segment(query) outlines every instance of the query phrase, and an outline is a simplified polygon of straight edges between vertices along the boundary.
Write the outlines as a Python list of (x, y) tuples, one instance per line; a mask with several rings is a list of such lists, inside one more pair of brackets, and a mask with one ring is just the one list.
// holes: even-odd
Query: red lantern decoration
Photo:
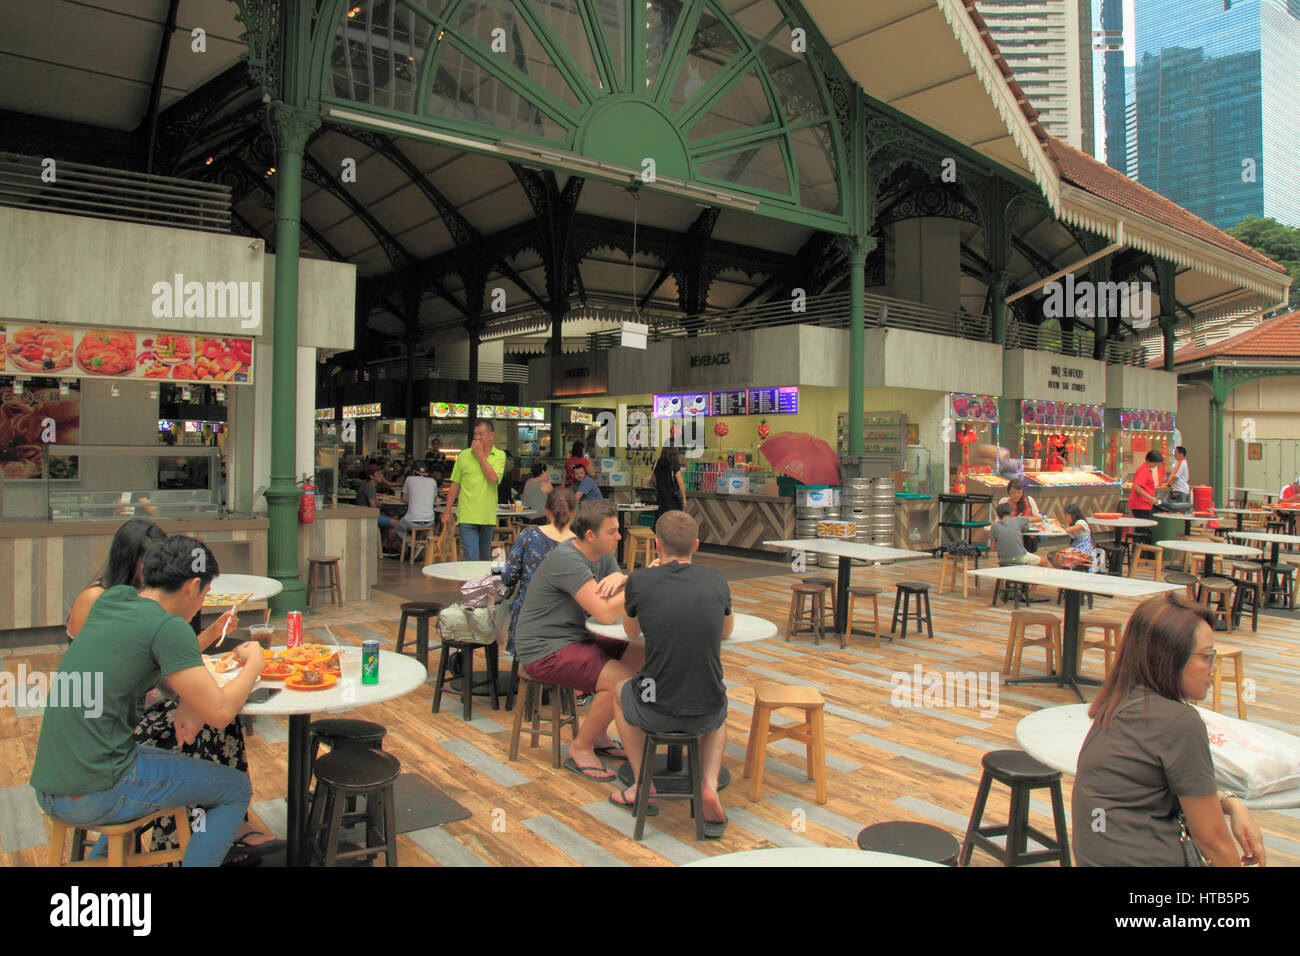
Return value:
[(764, 420), (757, 427), (757, 433), (759, 438), (765, 440), (770, 436), (770, 428)]
[(728, 434), (729, 430), (729, 426), (724, 422), (719, 422), (714, 425), (714, 432), (718, 437), (722, 437)]

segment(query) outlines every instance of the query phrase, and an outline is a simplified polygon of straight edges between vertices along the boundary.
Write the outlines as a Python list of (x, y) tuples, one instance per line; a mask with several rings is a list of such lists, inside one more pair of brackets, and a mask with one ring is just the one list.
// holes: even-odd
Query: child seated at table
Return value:
[(1084, 518), (1081, 510), (1078, 505), (1072, 504), (1063, 508), (1071, 523), (1066, 529), (1071, 539), (1071, 547), (1054, 553), (1051, 557), (1052, 565), (1062, 569), (1093, 564), (1095, 547), (1091, 537), (1090, 527)]
[(998, 520), (989, 527), (990, 543), (997, 550), (1000, 566), (1016, 565), (1049, 566), (1047, 559), (1036, 554), (1029, 553), (1024, 546), (1022, 539), (1024, 533), (1034, 519), (1026, 515), (1012, 516), (1012, 506), (1006, 502), (997, 506), (996, 512)]

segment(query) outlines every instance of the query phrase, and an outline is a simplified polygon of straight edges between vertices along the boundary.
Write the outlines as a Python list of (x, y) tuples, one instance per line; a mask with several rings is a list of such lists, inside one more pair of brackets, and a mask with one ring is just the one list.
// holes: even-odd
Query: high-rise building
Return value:
[(1092, 0), (977, 0), (976, 6), (1047, 132), (1090, 155), (1095, 152), (1094, 113), (1094, 85), (1092, 61)]
[(1100, 0), (1100, 30), (1094, 38), (1095, 46), (1101, 49), (1103, 57), (1103, 107), (1105, 136), (1104, 140), (1105, 160), (1108, 165), (1130, 176), (1134, 157), (1130, 157), (1127, 123), (1128, 103), (1133, 91), (1127, 80), (1124, 58), (1124, 0)]
[(1137, 140), (1140, 159), (1139, 181), (1222, 229), (1230, 228), (1246, 216), (1271, 217), (1289, 225), (1300, 226), (1300, 98), (1296, 94), (1295, 68), (1300, 59), (1300, 0), (1137, 0), (1134, 34), (1137, 58)]

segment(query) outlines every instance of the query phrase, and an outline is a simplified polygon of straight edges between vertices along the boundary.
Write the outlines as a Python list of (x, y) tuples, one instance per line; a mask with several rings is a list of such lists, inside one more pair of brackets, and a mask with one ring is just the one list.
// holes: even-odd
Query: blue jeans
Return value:
[(400, 530), (404, 530), (410, 528), (430, 528), (435, 526), (436, 522), (432, 519), (417, 521), (411, 521), (403, 517), (396, 522), (396, 527)]
[(492, 556), (491, 551), (491, 543), (495, 525), (484, 525), (460, 524), (459, 528), (466, 561), (490, 560)]
[(392, 528), (396, 520), (392, 516), (382, 514), (379, 515), (377, 520), (379, 528), (386, 530)]
[[(251, 799), (251, 783), (248, 775), (232, 768), (209, 761), (167, 752), (151, 746), (139, 746), (135, 765), (113, 788), (75, 798), (36, 791), (38, 805), (49, 816), (75, 826), (93, 829), (96, 824), (119, 824), (145, 816), (151, 812), (176, 807), (199, 807), (205, 810), (200, 829), (195, 825), (183, 861), (184, 866), (219, 866), (228, 852), (241, 825)], [(103, 850), (98, 846), (94, 855), (103, 856)]]

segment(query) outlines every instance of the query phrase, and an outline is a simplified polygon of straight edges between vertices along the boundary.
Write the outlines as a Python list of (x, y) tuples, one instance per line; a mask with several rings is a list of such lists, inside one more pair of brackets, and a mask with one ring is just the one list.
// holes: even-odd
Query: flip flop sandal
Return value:
[(719, 839), (724, 835), (729, 821), (716, 822), (705, 820), (704, 825), (704, 834), (707, 839)]
[[(585, 779), (596, 782), (608, 782), (615, 779), (615, 774), (609, 771), (602, 762), (599, 767), (580, 767), (572, 757), (566, 757), (564, 763), (565, 768), (584, 777)], [(603, 772), (607, 776), (591, 776), (589, 772)]]
[[(626, 810), (635, 816), (636, 810), (635, 803), (631, 803), (623, 802), (620, 798), (624, 796), (625, 792), (623, 789), (610, 794), (608, 798), (609, 802), (615, 806)], [(652, 801), (647, 805), (646, 816), (650, 817), (658, 815), (659, 811), (658, 805)]]
[(625, 750), (621, 742), (615, 741), (614, 745), (607, 747), (594, 747), (593, 749), (596, 754), (613, 760), (626, 761), (628, 758)]

